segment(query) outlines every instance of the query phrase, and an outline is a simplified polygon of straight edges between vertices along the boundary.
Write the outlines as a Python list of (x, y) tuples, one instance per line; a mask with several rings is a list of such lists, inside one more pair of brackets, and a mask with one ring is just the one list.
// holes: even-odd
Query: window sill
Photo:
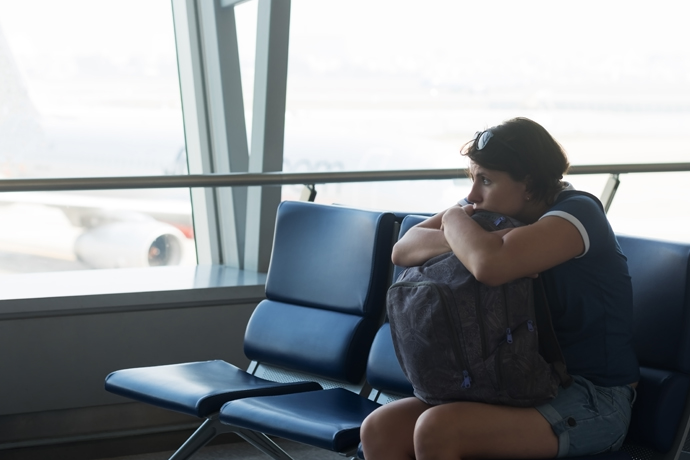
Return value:
[(106, 312), (179, 308), (209, 305), (227, 305), (260, 301), (264, 298), (266, 274), (217, 265), (200, 265), (194, 266), (159, 267), (136, 269), (116, 269), (29, 274), (3, 275), (0, 279), (0, 319), (6, 319), (100, 313)]

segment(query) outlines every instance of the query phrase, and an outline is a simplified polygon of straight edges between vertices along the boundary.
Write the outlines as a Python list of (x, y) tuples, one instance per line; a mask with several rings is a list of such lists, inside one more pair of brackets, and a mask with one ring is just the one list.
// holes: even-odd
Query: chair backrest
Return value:
[(688, 420), (687, 401), (690, 390), (690, 296), (688, 291), (690, 284), (690, 244), (668, 242), (628, 236), (617, 236), (620, 246), (627, 259), (633, 286), (634, 320), (634, 345), (640, 363), (641, 377), (638, 387), (638, 397), (633, 409), (633, 417), (626, 444), (650, 449), (656, 453), (667, 453), (670, 458), (674, 458), (681, 448), (687, 434)]
[(284, 202), (278, 207), (274, 244), (266, 285), (266, 299), (257, 306), (247, 326), (244, 343), (245, 354), (251, 360), (284, 369), (355, 384), (363, 380), (369, 348), (383, 316), (386, 291), (390, 281), (391, 251), (396, 223), (393, 213), (372, 211), (304, 202)]
[[(408, 214), (410, 215), (401, 216), (402, 220), (399, 231), (398, 238), (399, 239), (412, 227), (425, 220), (429, 217), (429, 215), (415, 214)], [(394, 266), (392, 281), (395, 282), (403, 271), (405, 267)]]
[(366, 374), (367, 380), (373, 389), (370, 399), (380, 403), (384, 404), (397, 399), (413, 395), (413, 388), (403, 372), (395, 353), (390, 329), (390, 325), (387, 321), (380, 328), (373, 342), (369, 355)]
[[(383, 404), (387, 403), (400, 398), (413, 395), (413, 388), (403, 372), (396, 355), (392, 339), (389, 322), (385, 322), (378, 331), (372, 345), (367, 364), (366, 378), (372, 388), (370, 399)], [(410, 228), (429, 217), (422, 215), (398, 215), (402, 220), (399, 230), (398, 239), (402, 237)], [(395, 282), (405, 267), (394, 266), (392, 281)]]

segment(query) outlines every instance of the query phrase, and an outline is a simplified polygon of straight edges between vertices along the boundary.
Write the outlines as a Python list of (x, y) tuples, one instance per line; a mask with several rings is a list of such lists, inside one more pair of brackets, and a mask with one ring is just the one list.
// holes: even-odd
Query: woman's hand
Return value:
[(441, 223), (440, 230), (444, 232), (447, 239), (446, 229), (453, 226), (458, 224), (460, 220), (473, 215), (475, 211), (473, 205), (456, 205), (449, 208), (441, 214)]
[(393, 247), (392, 260), (395, 265), (405, 267), (421, 265), (434, 256), (451, 251), (450, 247), (443, 232), (442, 219), (446, 211), (444, 211), (433, 216), (408, 230), (405, 234)]

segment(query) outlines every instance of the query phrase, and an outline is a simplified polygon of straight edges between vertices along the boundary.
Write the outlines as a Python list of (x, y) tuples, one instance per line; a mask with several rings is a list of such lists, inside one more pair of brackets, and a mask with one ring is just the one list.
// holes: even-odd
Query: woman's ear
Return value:
[(527, 175), (522, 181), (525, 185), (525, 198), (528, 202), (532, 197), (533, 193), (533, 181), (530, 175)]

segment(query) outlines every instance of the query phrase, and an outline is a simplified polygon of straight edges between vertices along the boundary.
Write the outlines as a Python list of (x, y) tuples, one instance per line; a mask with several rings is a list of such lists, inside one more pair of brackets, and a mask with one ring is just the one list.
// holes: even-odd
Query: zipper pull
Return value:
[(532, 320), (528, 320), (527, 323), (527, 327), (530, 332), (534, 332), (534, 328)]
[(512, 332), (510, 328), (507, 328), (506, 333), (506, 339), (507, 343), (512, 344), (513, 342)]
[(466, 389), (470, 388), (471, 386), (471, 379), (468, 372), (469, 371), (463, 370), (463, 375), (464, 379), (461, 385), (461, 388)]

